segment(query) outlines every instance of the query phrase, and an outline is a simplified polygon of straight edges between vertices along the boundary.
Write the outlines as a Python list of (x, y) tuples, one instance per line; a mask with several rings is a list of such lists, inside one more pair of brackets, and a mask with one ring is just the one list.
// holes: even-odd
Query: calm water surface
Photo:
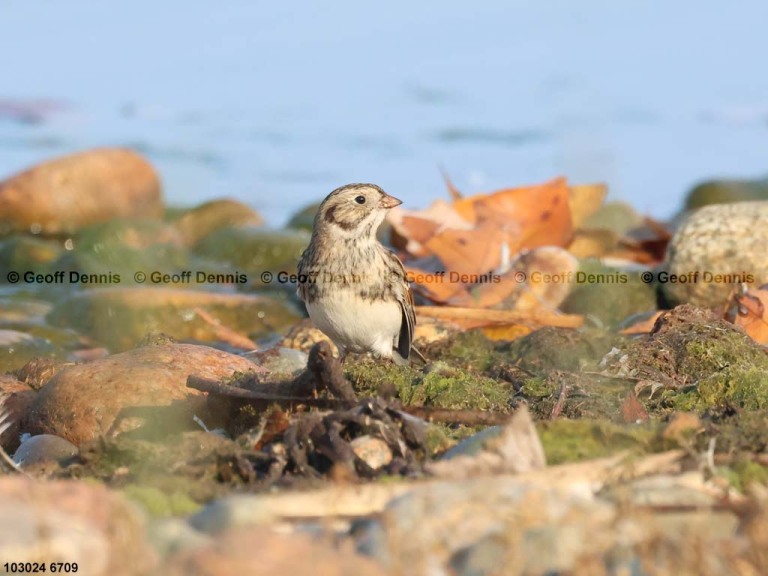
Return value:
[(700, 179), (717, 176), (754, 177), (768, 172), (768, 76), (762, 63), (768, 53), (768, 3), (762, 0), (729, 3), (718, 0), (595, 0), (368, 2), (346, 0), (305, 3), (256, 2), (243, 0), (183, 2), (179, 0), (118, 2), (5, 0), (0, 7), (3, 31), (0, 37), (0, 175), (52, 156), (96, 145), (129, 145), (146, 153), (161, 171), (169, 203), (190, 204), (225, 195), (240, 198), (280, 225), (292, 211), (348, 181), (374, 181), (416, 208), (444, 193), (438, 167), (443, 166), (466, 193), (536, 182), (564, 173), (575, 181), (606, 180), (614, 198), (627, 200), (643, 211), (663, 217), (676, 211), (686, 190)]

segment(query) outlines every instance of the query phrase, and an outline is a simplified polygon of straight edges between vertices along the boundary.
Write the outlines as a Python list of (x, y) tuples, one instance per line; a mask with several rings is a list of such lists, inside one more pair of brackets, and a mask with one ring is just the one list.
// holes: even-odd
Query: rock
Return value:
[[(577, 486), (561, 489), (527, 485), (502, 476), (476, 479), (463, 482), (438, 482), (416, 488), (391, 502), (381, 516), (381, 523), (387, 528), (384, 545), (373, 550), (375, 555), (392, 573), (423, 574), (446, 573), (445, 567), (450, 564), (465, 566), (475, 564), (469, 549), (476, 546), (485, 546), (498, 535), (504, 535), (506, 545), (496, 566), (507, 565), (509, 574), (536, 574), (569, 572), (580, 557), (604, 551), (615, 516), (613, 507), (588, 496)], [(368, 543), (367, 534), (361, 533), (358, 537)], [(583, 538), (587, 532), (592, 537)]]
[(355, 438), (350, 442), (350, 446), (356, 456), (366, 463), (371, 469), (378, 470), (389, 464), (393, 459), (393, 454), (387, 443), (382, 439), (369, 435), (365, 435)]
[(52, 343), (48, 340), (15, 330), (4, 329), (0, 329), (0, 373), (14, 370), (21, 367), (33, 358), (40, 356), (51, 356), (55, 354), (56, 350)]
[(149, 540), (160, 555), (165, 558), (171, 554), (186, 550), (199, 548), (210, 543), (211, 538), (197, 531), (187, 522), (178, 518), (161, 518), (152, 520), (148, 527), (149, 535)]
[(298, 261), (303, 251), (309, 243), (310, 236), (306, 231), (284, 230), (277, 231), (254, 227), (221, 229), (204, 238), (195, 248), (196, 253), (203, 257), (226, 262), (240, 270), (247, 272), (253, 283), (260, 287), (265, 285), (260, 275), (265, 271), (273, 274), (272, 281), (281, 286), (289, 286), (288, 279), (278, 275), (282, 272), (287, 275), (295, 274)]
[(36, 435), (25, 439), (13, 455), (14, 460), (22, 469), (27, 467), (46, 462), (62, 462), (70, 459), (79, 453), (78, 447), (66, 440), (58, 436), (47, 434)]
[(305, 230), (311, 232), (313, 229), (314, 219), (321, 202), (317, 202), (308, 205), (292, 215), (287, 224), (287, 227), (299, 230)]
[[(23, 235), (19, 235), (0, 241), (0, 270), (17, 272), (23, 278), (25, 272), (30, 271), (37, 273), (47, 273), (54, 262), (61, 256), (63, 249), (58, 241)], [(5, 273), (0, 278), (0, 282), (7, 283), (7, 277)]]
[(598, 209), (595, 213), (588, 217), (581, 227), (582, 230), (607, 230), (615, 233), (622, 236), (632, 229), (641, 226), (643, 222), (642, 216), (637, 213), (633, 207), (624, 202), (607, 202)]
[[(177, 339), (214, 342), (223, 340), (220, 327), (256, 338), (284, 329), (300, 317), (294, 307), (285, 301), (272, 296), (220, 293), (157, 287), (118, 287), (90, 290), (75, 294), (59, 303), (48, 316), (48, 321), (55, 326), (69, 326), (116, 350), (126, 350), (141, 342), (147, 334), (161, 331)], [(197, 311), (202, 311), (205, 318)]]
[(35, 392), (26, 384), (9, 375), (0, 375), (0, 414), (7, 414), (5, 421), (11, 425), (4, 432), (0, 433), (0, 446), (8, 452), (13, 453), (19, 445), (19, 438), (21, 431), (20, 424), (35, 396)]
[(245, 355), (267, 370), (271, 375), (273, 380), (279, 375), (289, 378), (298, 372), (303, 370), (307, 367), (308, 354), (300, 350), (284, 347), (274, 347), (263, 351), (259, 351)]
[(688, 194), (685, 201), (685, 210), (690, 211), (708, 205), (760, 200), (768, 200), (768, 179), (747, 180), (727, 179), (706, 181), (696, 185)]
[(212, 233), (218, 230), (250, 225), (254, 226), (263, 224), (263, 220), (260, 214), (245, 204), (231, 199), (219, 199), (208, 202), (184, 212), (176, 219), (172, 223), (179, 232), (187, 246), (193, 246)]
[[(0, 558), (9, 562), (60, 562), (69, 564), (70, 572), (92, 576), (135, 576), (154, 572), (157, 560), (152, 548), (145, 542), (143, 519), (137, 509), (125, 499), (101, 486), (91, 483), (67, 481), (36, 482), (24, 476), (0, 477)], [(75, 562), (78, 569), (71, 570)]]
[(579, 271), (575, 274), (571, 292), (562, 304), (561, 310), (566, 313), (586, 315), (598, 319), (606, 326), (615, 327), (622, 323), (629, 316), (657, 308), (657, 296), (655, 286), (641, 280), (641, 272), (621, 269), (606, 266), (596, 260), (589, 259), (582, 262)]
[(162, 573), (168, 576), (195, 574), (206, 574), (220, 576), (238, 576), (244, 574), (255, 576), (289, 575), (340, 576), (355, 574), (361, 576), (382, 576), (386, 573), (371, 560), (358, 555), (348, 545), (336, 546), (321, 538), (313, 538), (305, 534), (280, 534), (265, 528), (243, 528), (220, 536), (211, 544), (183, 551), (169, 558), (164, 565)]
[(664, 271), (659, 275), (664, 293), (671, 304), (688, 303), (705, 307), (720, 307), (724, 305), (731, 291), (742, 283), (757, 287), (768, 282), (768, 225), (768, 201), (710, 205), (693, 212), (682, 220), (668, 247)]
[(144, 158), (129, 150), (101, 148), (61, 157), (45, 162), (13, 176), (0, 183), (0, 233), (19, 231), (48, 234), (71, 233), (87, 225), (120, 217), (136, 217), (159, 218), (163, 211), (160, 181), (154, 169)]
[(88, 287), (88, 282), (72, 282), (70, 271), (82, 274), (101, 273), (120, 275), (120, 281), (108, 283), (126, 283), (133, 282), (133, 275), (138, 271), (149, 271), (175, 272), (188, 266), (189, 258), (182, 235), (170, 224), (157, 220), (117, 219), (104, 223), (97, 223), (82, 230), (72, 242), (72, 249), (53, 268), (66, 270), (69, 283)]
[(203, 394), (186, 386), (187, 377), (192, 374), (216, 380), (226, 379), (236, 372), (258, 371), (259, 367), (242, 357), (204, 346), (184, 344), (165, 344), (153, 346), (147, 346), (87, 363), (63, 368), (40, 390), (30, 409), (24, 425), (25, 430), (34, 434), (53, 434), (61, 436), (77, 445), (109, 432), (118, 433), (145, 425), (145, 419), (135, 416), (119, 420), (119, 425), (112, 429), (121, 410), (130, 407), (160, 407)]

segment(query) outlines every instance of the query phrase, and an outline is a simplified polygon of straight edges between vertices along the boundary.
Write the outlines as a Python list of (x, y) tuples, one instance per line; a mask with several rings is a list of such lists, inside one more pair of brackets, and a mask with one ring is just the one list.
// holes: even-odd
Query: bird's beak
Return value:
[(385, 193), (380, 201), (380, 207), (387, 209), (393, 208), (402, 204), (402, 201), (396, 198)]

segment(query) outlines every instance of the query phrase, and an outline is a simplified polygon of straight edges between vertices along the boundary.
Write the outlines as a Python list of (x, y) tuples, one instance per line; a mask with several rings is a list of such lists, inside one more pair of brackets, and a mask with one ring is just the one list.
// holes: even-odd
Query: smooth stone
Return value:
[(768, 200), (768, 178), (752, 180), (722, 179), (706, 181), (696, 185), (690, 191), (686, 197), (684, 208), (687, 212), (707, 205), (760, 200)]
[(295, 274), (297, 265), (302, 253), (309, 243), (310, 236), (306, 231), (296, 230), (270, 230), (257, 227), (220, 229), (205, 238), (195, 247), (195, 252), (201, 256), (215, 260), (226, 262), (240, 270), (247, 272), (258, 286), (265, 287), (260, 278), (261, 272), (272, 272), (273, 282), (287, 284), (278, 278), (278, 273)]
[(9, 562), (38, 562), (43, 558), (48, 562), (77, 563), (77, 574), (94, 576), (127, 576), (154, 573), (157, 559), (154, 552), (146, 541), (143, 517), (137, 508), (120, 495), (92, 482), (74, 481), (57, 481), (39, 482), (20, 475), (0, 477), (0, 558)]
[(211, 538), (194, 529), (187, 521), (177, 518), (160, 518), (151, 520), (148, 526), (148, 539), (158, 553), (163, 557), (186, 550), (198, 548), (211, 542)]
[(657, 290), (654, 284), (641, 281), (642, 272), (611, 267), (592, 259), (582, 261), (579, 271), (582, 275), (581, 282), (573, 282), (571, 292), (562, 304), (561, 310), (567, 313), (588, 316), (599, 320), (603, 325), (614, 327), (620, 324), (629, 316), (657, 308)]
[(80, 232), (72, 241), (72, 250), (67, 252), (57, 264), (55, 268), (84, 274), (95, 273), (109, 273), (121, 275), (120, 284), (133, 283), (133, 274), (139, 271), (149, 271), (175, 272), (188, 266), (189, 256), (182, 236), (174, 226), (160, 220), (138, 219), (116, 219), (108, 222), (91, 225)]
[(755, 287), (768, 283), (768, 206), (768, 201), (710, 205), (690, 213), (681, 222), (668, 247), (664, 268), (669, 275), (677, 275), (678, 281), (662, 283), (662, 289), (670, 304), (690, 303), (702, 307), (722, 307), (734, 288), (738, 288), (742, 283)]
[(393, 455), (391, 450), (387, 443), (383, 440), (369, 435), (364, 435), (354, 439), (349, 443), (351, 448), (355, 455), (368, 465), (372, 470), (378, 470), (389, 464), (393, 459)]
[(177, 229), (187, 246), (193, 246), (212, 233), (222, 229), (244, 226), (255, 226), (263, 224), (263, 219), (260, 214), (247, 205), (232, 199), (225, 198), (211, 201), (185, 211), (172, 221), (172, 225)]
[(218, 326), (200, 317), (196, 310), (202, 310), (228, 329), (253, 338), (258, 338), (285, 329), (301, 317), (295, 306), (274, 296), (225, 293), (158, 287), (118, 287), (84, 291), (73, 295), (58, 303), (47, 317), (48, 322), (56, 326), (71, 327), (114, 350), (126, 350), (141, 342), (147, 334), (160, 331), (176, 339), (215, 342), (221, 339)]
[(485, 450), (487, 442), (492, 439), (497, 438), (502, 434), (503, 430), (502, 426), (490, 426), (464, 439), (441, 455), (439, 460), (449, 460), (461, 456), (474, 456)]
[[(185, 405), (189, 411), (202, 408), (205, 394), (186, 386), (188, 376), (193, 375), (218, 381), (227, 379), (237, 372), (259, 372), (259, 367), (242, 357), (205, 346), (186, 344), (162, 344), (146, 346), (83, 364), (67, 366), (58, 371), (38, 393), (28, 412), (22, 428), (33, 434), (56, 434), (77, 445), (107, 433), (116, 434), (139, 428), (147, 424), (146, 418), (135, 415), (118, 419), (123, 409), (133, 407), (154, 408), (176, 406), (184, 415)], [(192, 413), (178, 417), (192, 420)], [(176, 401), (188, 401), (180, 406)]]
[(55, 461), (60, 462), (65, 461), (75, 456), (79, 453), (79, 448), (67, 440), (58, 436), (47, 434), (28, 437), (24, 440), (13, 455), (13, 460), (22, 468), (45, 462)]
[(356, 575), (361, 576), (384, 576), (384, 570), (371, 560), (355, 553), (351, 546), (333, 545), (326, 538), (316, 538), (302, 533), (282, 534), (264, 527), (252, 527), (241, 529), (219, 536), (209, 544), (185, 550), (168, 558), (164, 564), (161, 573), (167, 576), (177, 576), (193, 574), (207, 574), (219, 576), (262, 576), (285, 575), (338, 576)]
[(625, 202), (615, 201), (605, 203), (593, 214), (586, 219), (580, 229), (585, 230), (607, 230), (622, 235), (643, 224), (643, 217), (630, 205)]
[(130, 150), (114, 148), (100, 148), (52, 159), (10, 177), (0, 183), (0, 233), (19, 231), (47, 234), (60, 234), (73, 232), (87, 225), (120, 217), (135, 217), (158, 218), (162, 216), (163, 207), (159, 177), (150, 163), (141, 156)]
[[(379, 518), (386, 529), (386, 547), (374, 549), (376, 555), (392, 573), (424, 574), (441, 573), (452, 561), (460, 562), (457, 554), (484, 541), (490, 535), (502, 532), (507, 536), (509, 544), (507, 551), (518, 550), (522, 554), (515, 559), (520, 573), (531, 574), (567, 572), (580, 557), (602, 549), (603, 541), (596, 539), (585, 539), (582, 534), (610, 530), (616, 514), (614, 507), (591, 497), (585, 487), (577, 485), (567, 488), (538, 487), (513, 480), (507, 475), (456, 482), (437, 482), (415, 488), (404, 495), (391, 501)], [(533, 535), (551, 529), (547, 536), (532, 539)]]
[(320, 205), (320, 202), (316, 202), (308, 205), (298, 211), (291, 216), (287, 224), (288, 229), (289, 228), (300, 230), (305, 230), (311, 232), (313, 229), (314, 219)]
[(62, 254), (64, 250), (59, 241), (25, 235), (18, 235), (0, 241), (0, 269), (6, 272), (0, 276), (0, 282), (7, 283), (7, 272), (14, 271), (18, 273), (21, 278), (20, 282), (24, 282), (24, 273), (29, 272), (36, 274), (44, 274), (48, 272), (53, 264)]
[(305, 351), (284, 347), (274, 347), (263, 351), (259, 351), (244, 355), (246, 357), (253, 360), (258, 364), (267, 370), (273, 375), (280, 375), (291, 376), (306, 368), (308, 359), (308, 355)]
[(56, 348), (51, 342), (46, 339), (37, 337), (27, 333), (16, 330), (8, 329), (0, 329), (0, 373), (13, 371), (21, 367), (33, 358), (44, 356), (54, 356), (57, 352)]

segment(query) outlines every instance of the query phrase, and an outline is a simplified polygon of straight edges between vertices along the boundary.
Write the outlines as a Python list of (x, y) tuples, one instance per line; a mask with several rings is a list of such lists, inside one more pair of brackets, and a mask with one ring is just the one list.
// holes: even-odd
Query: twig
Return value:
[(202, 321), (208, 324), (213, 328), (216, 338), (231, 345), (236, 348), (250, 351), (259, 349), (258, 345), (250, 339), (220, 323), (220, 321), (215, 318), (210, 314), (201, 308), (197, 307), (194, 311)]
[(561, 314), (543, 311), (522, 312), (507, 310), (456, 307), (416, 306), (416, 312), (417, 316), (453, 321), (473, 321), (491, 324), (511, 324), (509, 323), (542, 325), (558, 327), (575, 328), (583, 326), (584, 320), (581, 315)]
[(559, 390), (558, 398), (551, 411), (550, 420), (554, 420), (560, 416), (565, 405), (569, 389), (568, 383), (562, 382)]

